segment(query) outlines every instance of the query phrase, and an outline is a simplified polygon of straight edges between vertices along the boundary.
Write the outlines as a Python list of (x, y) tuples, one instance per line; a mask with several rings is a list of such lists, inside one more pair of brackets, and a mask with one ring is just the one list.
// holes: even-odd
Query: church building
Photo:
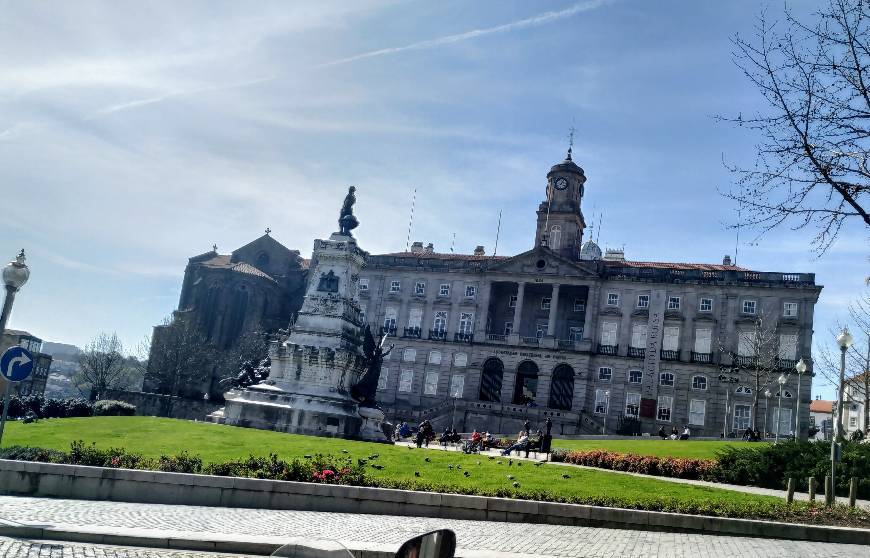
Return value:
[[(582, 207), (586, 177), (569, 152), (565, 159), (549, 169), (531, 250), (512, 256), (491, 256), (480, 246), (471, 254), (440, 253), (418, 241), (406, 252), (369, 255), (359, 278), (359, 303), (372, 330), (386, 333), (395, 347), (382, 369), (377, 399), (389, 419), (414, 424), (428, 418), (436, 428), (455, 426), (459, 431), (484, 430), (513, 436), (527, 420), (537, 429), (551, 418), (554, 435), (593, 434), (650, 434), (688, 427), (694, 436), (728, 436), (752, 427), (771, 432), (808, 434), (811, 373), (797, 374), (794, 366), (801, 357), (810, 367), (814, 308), (821, 290), (812, 273), (754, 271), (733, 265), (728, 255), (719, 264), (628, 261), (621, 250), (603, 251), (588, 237)], [(195, 316), (216, 343), (229, 347), (243, 332), (283, 329), (301, 305), (308, 262), (267, 235), (227, 256), (211, 252), (189, 260), (178, 310)]]

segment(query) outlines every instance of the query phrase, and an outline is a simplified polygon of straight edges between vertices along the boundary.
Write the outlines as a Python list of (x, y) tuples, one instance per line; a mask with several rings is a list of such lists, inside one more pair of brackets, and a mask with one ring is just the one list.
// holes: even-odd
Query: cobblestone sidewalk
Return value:
[(76, 543), (41, 541), (40, 542), (5, 538), (0, 537), (0, 558), (239, 558), (239, 555), (231, 555), (161, 549), (149, 549), (129, 547), (94, 545)]
[(852, 545), (766, 539), (584, 527), (556, 526), (392, 516), (272, 510), (238, 509), (0, 496), (0, 516), (5, 523), (55, 527), (70, 530), (128, 530), (135, 535), (186, 537), (218, 536), (222, 538), (254, 537), (264, 542), (285, 542), (289, 538), (335, 539), (352, 548), (356, 544), (397, 546), (403, 541), (417, 534), (439, 528), (451, 528), (457, 533), (459, 547), (466, 550), (496, 553), (600, 558), (657, 556), (694, 558), (705, 557), (817, 557), (823, 555), (827, 558), (868, 557), (868, 548)]

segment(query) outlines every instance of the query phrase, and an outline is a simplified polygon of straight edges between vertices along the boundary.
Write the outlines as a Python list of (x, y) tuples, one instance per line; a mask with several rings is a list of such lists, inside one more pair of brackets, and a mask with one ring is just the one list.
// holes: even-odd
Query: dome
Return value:
[(602, 252), (600, 248), (594, 241), (590, 239), (582, 245), (580, 252), (579, 258), (582, 260), (598, 260), (602, 259)]
[(569, 147), (566, 157), (563, 161), (552, 166), (548, 174), (548, 177), (554, 173), (567, 172), (577, 174), (585, 179), (584, 170), (576, 164), (572, 159), (572, 151)]

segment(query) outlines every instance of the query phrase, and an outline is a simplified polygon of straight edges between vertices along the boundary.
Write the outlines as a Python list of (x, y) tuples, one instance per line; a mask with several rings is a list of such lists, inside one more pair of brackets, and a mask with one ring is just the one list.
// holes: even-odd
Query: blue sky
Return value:
[[(457, 251), (493, 247), (499, 210), (504, 214), (499, 254), (517, 253), (532, 247), (536, 205), (544, 198), (545, 172), (564, 156), (568, 127), (576, 126), (575, 159), (588, 174), (584, 213), (603, 213), (602, 245), (625, 248), (629, 260), (716, 262), (735, 251), (733, 206), (716, 192), (732, 182), (721, 161), (752, 163), (754, 137), (712, 118), (757, 110), (761, 98), (730, 61), (732, 34), (751, 34), (757, 2), (585, 1), (410, 2), (363, 0), (351, 2), (0, 2), (0, 176), (7, 217), (0, 222), (0, 257), (9, 258), (26, 247), (33, 277), (18, 297), (10, 326), (29, 330), (47, 340), (84, 344), (101, 330), (116, 331), (130, 348), (175, 308), (186, 258), (217, 246), (226, 253), (260, 235), (267, 225), (279, 241), (308, 255), (314, 238), (331, 233), (347, 185), (358, 186), (359, 242), (372, 253), (404, 249), (412, 189), (418, 189), (413, 237), (447, 251), (455, 231)], [(825, 287), (817, 310), (816, 339), (827, 338), (867, 275), (867, 233), (856, 223), (821, 260), (808, 249), (812, 231), (783, 230), (756, 241), (744, 232), (738, 264), (762, 270), (813, 272)], [(810, 13), (816, 3), (792, 2), (796, 13)]]

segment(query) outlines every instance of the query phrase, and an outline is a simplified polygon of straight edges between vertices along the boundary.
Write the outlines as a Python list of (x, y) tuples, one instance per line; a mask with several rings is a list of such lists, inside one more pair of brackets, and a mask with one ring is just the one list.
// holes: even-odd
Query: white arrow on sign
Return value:
[(22, 354), (10, 360), (9, 364), (8, 373), (12, 373), (16, 365), (25, 365), (32, 361), (27, 356)]

